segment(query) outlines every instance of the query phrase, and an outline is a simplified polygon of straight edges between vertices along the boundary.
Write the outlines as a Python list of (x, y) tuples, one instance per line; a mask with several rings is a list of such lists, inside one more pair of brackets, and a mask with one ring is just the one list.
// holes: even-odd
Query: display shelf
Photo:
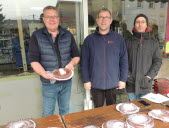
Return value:
[(13, 57), (12, 47), (12, 43), (11, 40), (10, 35), (0, 35), (0, 39), (1, 37), (0, 42), (0, 64), (4, 64), (13, 63), (12, 59)]

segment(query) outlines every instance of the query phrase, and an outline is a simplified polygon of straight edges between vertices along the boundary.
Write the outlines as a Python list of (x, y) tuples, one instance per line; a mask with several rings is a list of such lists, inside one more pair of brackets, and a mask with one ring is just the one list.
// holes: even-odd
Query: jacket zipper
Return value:
[[(141, 36), (140, 41), (141, 45), (142, 49), (141, 47), (142, 52), (141, 53), (143, 52), (143, 46), (142, 48), (143, 42), (143, 37), (141, 32)], [(144, 65), (143, 67), (143, 60), (142, 62), (142, 68), (143, 70)], [(142, 70), (142, 74), (144, 74), (144, 71)], [(142, 56), (142, 61), (143, 59), (143, 54)]]
[[(61, 63), (61, 55), (60, 55), (59, 46), (58, 45), (59, 45), (60, 36), (59, 35), (56, 35), (59, 36), (59, 37), (58, 37), (55, 39), (55, 43), (58, 43), (56, 44), (57, 46), (55, 47), (55, 45), (53, 44), (54, 43), (54, 41), (52, 40), (52, 37), (48, 36), (49, 40), (51, 41), (51, 43), (54, 49), (54, 51), (58, 59), (58, 65), (60, 69), (62, 67), (62, 63)], [(57, 47), (57, 48), (56, 48)], [(58, 51), (58, 52), (57, 52)]]
[(107, 70), (106, 63), (106, 40), (103, 36), (104, 44), (104, 86), (106, 90), (106, 68)]
[(58, 62), (59, 68), (62, 68), (61, 57), (60, 51), (59, 48), (59, 43), (60, 37), (59, 35), (56, 36), (59, 36), (59, 37), (57, 37), (55, 41), (56, 45), (56, 51), (58, 59)]
[(142, 33), (141, 32), (140, 42), (140, 46), (142, 46), (142, 41), (143, 41), (142, 37)]

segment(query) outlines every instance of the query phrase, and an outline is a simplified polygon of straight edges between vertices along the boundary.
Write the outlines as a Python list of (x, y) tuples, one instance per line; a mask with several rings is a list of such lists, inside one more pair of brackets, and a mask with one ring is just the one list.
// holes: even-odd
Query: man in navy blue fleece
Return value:
[(116, 103), (116, 90), (125, 88), (125, 83), (127, 79), (128, 73), (128, 60), (126, 47), (125, 42), (122, 36), (117, 33), (113, 32), (110, 27), (110, 23), (111, 24), (113, 19), (112, 18), (111, 13), (108, 9), (104, 8), (98, 12), (98, 13), (96, 21), (98, 25), (96, 29), (95, 33), (88, 35), (84, 41), (82, 49), (81, 63), (82, 77), (84, 84), (84, 88), (91, 91), (95, 109), (97, 107), (102, 107), (104, 104), (105, 98), (106, 100), (106, 105), (110, 105)]

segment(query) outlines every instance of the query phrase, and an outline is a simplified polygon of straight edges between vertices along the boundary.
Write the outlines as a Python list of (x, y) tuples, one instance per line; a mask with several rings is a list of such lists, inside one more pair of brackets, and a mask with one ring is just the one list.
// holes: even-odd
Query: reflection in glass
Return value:
[[(0, 6), (0, 75), (3, 75), (1, 76), (16, 74), (24, 72), (33, 72), (29, 65), (29, 60), (27, 60), (27, 53), (29, 46), (29, 41), (30, 37), (34, 31), (45, 26), (42, 19), (43, 15), (43, 8), (48, 5), (52, 5), (58, 7), (61, 14), (61, 26), (71, 31), (74, 36), (76, 40), (76, 42), (80, 44), (82, 36), (80, 35), (81, 33), (81, 27), (80, 25), (82, 21), (82, 15), (81, 4), (82, 0), (63, 1), (59, 0), (54, 1), (42, 0), (36, 0), (32, 1), (28, 0), (25, 1), (21, 0), (2, 0)], [(19, 34), (19, 37), (15, 38), (15, 30), (18, 30)], [(16, 50), (17, 45), (20, 50), (20, 51)], [(19, 52), (19, 57), (15, 54)], [(28, 68), (23, 68), (26, 66)], [(24, 53), (25, 55), (22, 54)]]
[[(151, 31), (151, 35), (160, 43), (160, 47), (164, 48), (165, 44), (166, 27), (167, 21), (167, 17), (168, 11), (167, 13), (168, 5), (168, 0), (137, 0), (112, 0), (114, 1), (108, 0), (103, 0), (105, 1), (97, 0), (99, 1), (88, 0), (88, 11), (90, 16), (91, 14), (94, 18), (95, 20), (97, 13), (97, 11), (102, 8), (104, 7), (107, 8), (112, 11), (113, 19), (115, 21), (113, 21), (111, 26), (114, 31), (119, 33), (126, 39), (130, 37), (132, 33), (132, 29), (134, 25), (133, 26), (134, 17), (138, 14), (142, 13), (147, 15), (149, 19), (149, 27)], [(93, 32), (95, 29), (97, 25), (96, 23), (94, 26), (89, 26), (89, 32)]]
[[(26, 44), (28, 45), (29, 39), (32, 34), (35, 30), (44, 27), (42, 17), (43, 8), (48, 5), (53, 5), (58, 7), (60, 11), (61, 15), (61, 25), (66, 28), (70, 30), (79, 44), (84, 41), (80, 38), (83, 37), (82, 28), (83, 21), (82, 14), (82, 9), (81, 4), (82, 0), (77, 0), (73, 2), (69, 1), (64, 1), (58, 0), (54, 1), (42, 0), (36, 0), (32, 1), (28, 0), (25, 1), (21, 0), (1, 0), (0, 9), (0, 73), (5, 75), (8, 71), (8, 74), (16, 74), (18, 71), (12, 50), (12, 38), (14, 34), (13, 31), (15, 29), (21, 30), (18, 32), (24, 37), (18, 37), (24, 39), (20, 41), (21, 46)], [(105, 7), (112, 11), (113, 18), (114, 22), (113, 21), (112, 25), (113, 30), (123, 35), (125, 39), (130, 37), (131, 32), (133, 27), (133, 22), (134, 18), (137, 14), (142, 13), (147, 15), (149, 19), (149, 26), (151, 30), (151, 35), (159, 41), (162, 48), (164, 48), (163, 45), (165, 46), (166, 23), (167, 16), (168, 0), (155, 0), (151, 3), (150, 0), (107, 0), (88, 0), (88, 7), (89, 31), (90, 33), (94, 31), (97, 25), (95, 21), (98, 10)], [(19, 18), (22, 22), (22, 24), (18, 25)], [(18, 29), (22, 27), (22, 30)], [(28, 71), (32, 71), (29, 69), (28, 67)], [(148, 7), (150, 6), (154, 9)]]

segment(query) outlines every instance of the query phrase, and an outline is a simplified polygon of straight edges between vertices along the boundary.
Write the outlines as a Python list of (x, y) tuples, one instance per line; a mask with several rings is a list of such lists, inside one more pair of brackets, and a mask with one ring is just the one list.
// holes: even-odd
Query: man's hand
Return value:
[(126, 87), (126, 83), (122, 81), (119, 81), (118, 84), (118, 88), (116, 89), (124, 89)]
[(80, 57), (75, 57), (64, 67), (70, 69), (70, 70), (74, 70), (74, 66), (75, 66), (79, 63), (80, 59)]
[(44, 72), (43, 74), (42, 72), (42, 77), (44, 77), (46, 79), (51, 79), (55, 80), (55, 78), (52, 72)]
[(74, 66), (70, 63), (69, 63), (64, 67), (69, 69), (71, 70), (74, 70)]
[(91, 88), (91, 82), (86, 82), (88, 83), (84, 83), (84, 87), (86, 90), (90, 90)]
[(34, 71), (46, 79), (54, 79), (53, 73), (51, 72), (45, 71), (45, 70), (39, 62), (33, 62), (32, 61), (31, 66), (34, 70)]

